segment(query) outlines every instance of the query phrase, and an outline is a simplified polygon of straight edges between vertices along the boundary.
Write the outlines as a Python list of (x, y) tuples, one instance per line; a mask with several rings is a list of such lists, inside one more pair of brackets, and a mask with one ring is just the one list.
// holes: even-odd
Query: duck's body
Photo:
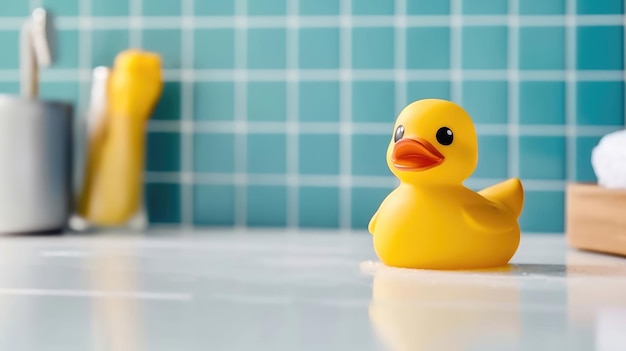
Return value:
[[(435, 100), (408, 110), (409, 115), (399, 116), (399, 128), (403, 127), (402, 136), (394, 138), (388, 152), (388, 163), (402, 183), (385, 198), (369, 223), (369, 231), (374, 235), (374, 247), (378, 256), (385, 265), (407, 268), (438, 269), (471, 269), (495, 267), (505, 265), (516, 252), (520, 238), (520, 229), (517, 221), (523, 205), (523, 189), (520, 181), (514, 178), (478, 192), (473, 191), (462, 185), (462, 181), (474, 170), (475, 162), (470, 156), (478, 152), (472, 141), (474, 131), (458, 121), (443, 121), (447, 125), (455, 125), (456, 135), (462, 132), (470, 135), (459, 142), (464, 149), (457, 150), (445, 147), (452, 144), (452, 132), (449, 145), (446, 140), (438, 147), (421, 136), (414, 139), (405, 136), (412, 129), (427, 135), (430, 129), (418, 120), (433, 113), (443, 112), (449, 117), (457, 108), (452, 103)], [(416, 109), (423, 114), (415, 116)]]
[[(494, 267), (505, 265), (517, 250), (520, 238), (519, 227), (517, 221), (518, 214), (496, 198), (490, 199), (463, 186), (420, 187), (407, 184), (402, 184), (388, 195), (371, 221), (369, 227), (370, 232), (374, 235), (374, 247), (379, 258), (389, 266), (429, 269), (470, 269)], [(513, 193), (522, 194), (521, 183), (515, 179), (502, 184)], [(518, 202), (522, 197), (517, 194)]]

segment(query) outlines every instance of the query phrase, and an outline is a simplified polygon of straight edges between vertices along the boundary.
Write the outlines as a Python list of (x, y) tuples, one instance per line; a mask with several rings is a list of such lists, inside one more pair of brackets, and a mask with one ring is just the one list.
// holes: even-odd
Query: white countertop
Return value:
[(156, 350), (592, 350), (626, 350), (626, 259), (568, 250), (562, 236), (523, 236), (521, 246), (508, 269), (477, 272), (443, 272), (399, 270), (378, 265), (367, 233), (253, 231), (248, 233), (215, 230), (181, 232), (162, 230), (143, 235), (121, 233), (114, 235), (46, 237), (4, 237), (0, 241), (0, 350)]

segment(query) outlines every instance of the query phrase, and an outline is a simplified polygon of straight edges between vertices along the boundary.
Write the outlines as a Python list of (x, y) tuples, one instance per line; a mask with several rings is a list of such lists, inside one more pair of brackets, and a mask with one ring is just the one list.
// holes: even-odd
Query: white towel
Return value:
[(626, 189), (626, 130), (621, 130), (605, 135), (596, 146), (592, 151), (591, 163), (599, 184), (601, 186), (614, 189)]

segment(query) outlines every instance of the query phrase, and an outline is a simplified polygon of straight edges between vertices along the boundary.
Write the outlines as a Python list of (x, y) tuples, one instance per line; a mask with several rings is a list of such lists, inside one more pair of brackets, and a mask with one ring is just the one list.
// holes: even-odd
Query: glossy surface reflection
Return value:
[(13, 237), (0, 239), (0, 350), (110, 350), (115, 351), (138, 350), (391, 350), (535, 350), (626, 350), (626, 259), (568, 250), (562, 237), (523, 236), (520, 247), (510, 266), (503, 269), (461, 272), (403, 270), (381, 266), (372, 250), (371, 236), (365, 233), (255, 231), (251, 232), (211, 231), (186, 232), (160, 230), (143, 235), (121, 234), (63, 238)]
[(383, 340), (394, 350), (466, 350), (476, 347), (480, 349), (492, 345), (511, 347), (519, 342), (521, 333), (520, 292), (518, 279), (513, 276), (501, 276), (495, 279), (477, 274), (449, 273), (403, 270), (379, 266), (375, 268), (371, 305), (369, 311), (371, 320)]

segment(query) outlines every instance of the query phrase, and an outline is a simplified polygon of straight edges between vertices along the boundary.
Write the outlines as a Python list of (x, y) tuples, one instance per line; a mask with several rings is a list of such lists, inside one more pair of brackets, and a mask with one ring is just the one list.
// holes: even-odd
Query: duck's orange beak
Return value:
[(397, 169), (407, 171), (423, 171), (434, 167), (442, 163), (445, 158), (433, 145), (426, 140), (421, 138), (412, 139), (408, 138), (404, 138), (395, 143), (391, 158), (394, 165)]

